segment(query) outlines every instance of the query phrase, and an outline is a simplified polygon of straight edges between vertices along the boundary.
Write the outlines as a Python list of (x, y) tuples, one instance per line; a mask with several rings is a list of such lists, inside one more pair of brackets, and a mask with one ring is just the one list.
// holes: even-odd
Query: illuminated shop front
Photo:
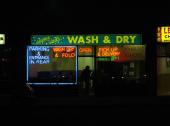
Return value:
[(170, 79), (170, 27), (168, 26), (164, 26), (162, 27), (158, 27), (157, 32), (157, 95), (160, 96), (167, 96), (165, 95), (169, 96), (170, 94), (170, 83), (169, 85)]
[[(145, 73), (145, 45), (142, 45), (142, 40), (141, 35), (137, 34), (106, 34), (102, 35), (97, 35), (43, 35), (36, 35), (32, 36), (32, 41), (31, 46), (27, 46), (27, 82), (31, 84), (51, 84), (80, 85), (80, 76), (83, 69), (88, 65), (94, 74), (93, 83), (94, 86), (99, 89), (100, 88), (112, 87), (116, 84), (126, 82), (126, 86), (130, 83), (139, 84), (137, 83), (142, 83), (141, 81)], [(101, 78), (100, 75), (103, 74)], [(102, 77), (107, 77), (103, 79)]]

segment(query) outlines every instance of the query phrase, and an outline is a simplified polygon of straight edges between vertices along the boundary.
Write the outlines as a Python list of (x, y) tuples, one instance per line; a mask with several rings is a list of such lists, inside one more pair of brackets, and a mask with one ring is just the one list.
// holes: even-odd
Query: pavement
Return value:
[(137, 121), (143, 122), (144, 121), (149, 121), (155, 124), (162, 121), (169, 121), (170, 119), (169, 112), (170, 114), (170, 97), (113, 97), (109, 96), (101, 97), (92, 96), (62, 97), (52, 97), (46, 96), (40, 97), (26, 97), (14, 98), (13, 96), (5, 95), (1, 95), (0, 116), (3, 117), (1, 120), (9, 124), (9, 119), (14, 120), (13, 122), (18, 124), (18, 121), (22, 119), (25, 123), (29, 123), (31, 124), (35, 122), (42, 123), (52, 123), (56, 124), (61, 123), (64, 125), (76, 124), (79, 125), (103, 124), (104, 125), (117, 122), (121, 123), (125, 123), (124, 121), (132, 122)]
[(170, 98), (168, 97), (158, 97), (160, 98), (150, 97), (146, 98), (142, 97), (123, 97), (125, 98), (117, 97), (104, 97), (86, 96), (84, 97), (54, 97), (48, 98), (50, 97), (34, 98), (31, 105), (26, 103), (30, 101), (28, 100), (25, 104), (25, 108), (24, 110), (28, 112), (29, 117), (34, 118), (32, 119), (47, 120), (53, 120), (57, 119), (62, 120), (74, 120), (74, 119), (78, 120), (82, 120), (86, 121), (87, 119), (92, 121), (117, 120), (169, 120), (170, 106)]

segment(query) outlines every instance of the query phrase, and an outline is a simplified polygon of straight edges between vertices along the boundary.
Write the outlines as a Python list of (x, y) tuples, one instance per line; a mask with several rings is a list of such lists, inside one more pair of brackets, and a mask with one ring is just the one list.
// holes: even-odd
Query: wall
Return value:
[(170, 74), (170, 65), (168, 68), (167, 66), (166, 57), (158, 57), (157, 60), (157, 72), (158, 76), (160, 74)]

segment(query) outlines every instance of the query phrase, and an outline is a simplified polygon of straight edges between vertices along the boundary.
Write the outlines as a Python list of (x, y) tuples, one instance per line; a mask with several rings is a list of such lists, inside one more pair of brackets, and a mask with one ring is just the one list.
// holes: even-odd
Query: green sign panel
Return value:
[(100, 35), (94, 34), (96, 35), (33, 35), (32, 37), (31, 44), (34, 45), (114, 45), (138, 45), (142, 44), (142, 39), (140, 34), (108, 34)]

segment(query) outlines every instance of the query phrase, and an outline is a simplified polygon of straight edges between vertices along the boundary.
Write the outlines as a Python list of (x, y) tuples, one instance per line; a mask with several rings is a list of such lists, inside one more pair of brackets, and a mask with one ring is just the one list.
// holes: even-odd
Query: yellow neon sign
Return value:
[(170, 42), (170, 26), (166, 26), (162, 27), (158, 27), (157, 32), (157, 41), (160, 42), (166, 42), (164, 43), (169, 42)]

